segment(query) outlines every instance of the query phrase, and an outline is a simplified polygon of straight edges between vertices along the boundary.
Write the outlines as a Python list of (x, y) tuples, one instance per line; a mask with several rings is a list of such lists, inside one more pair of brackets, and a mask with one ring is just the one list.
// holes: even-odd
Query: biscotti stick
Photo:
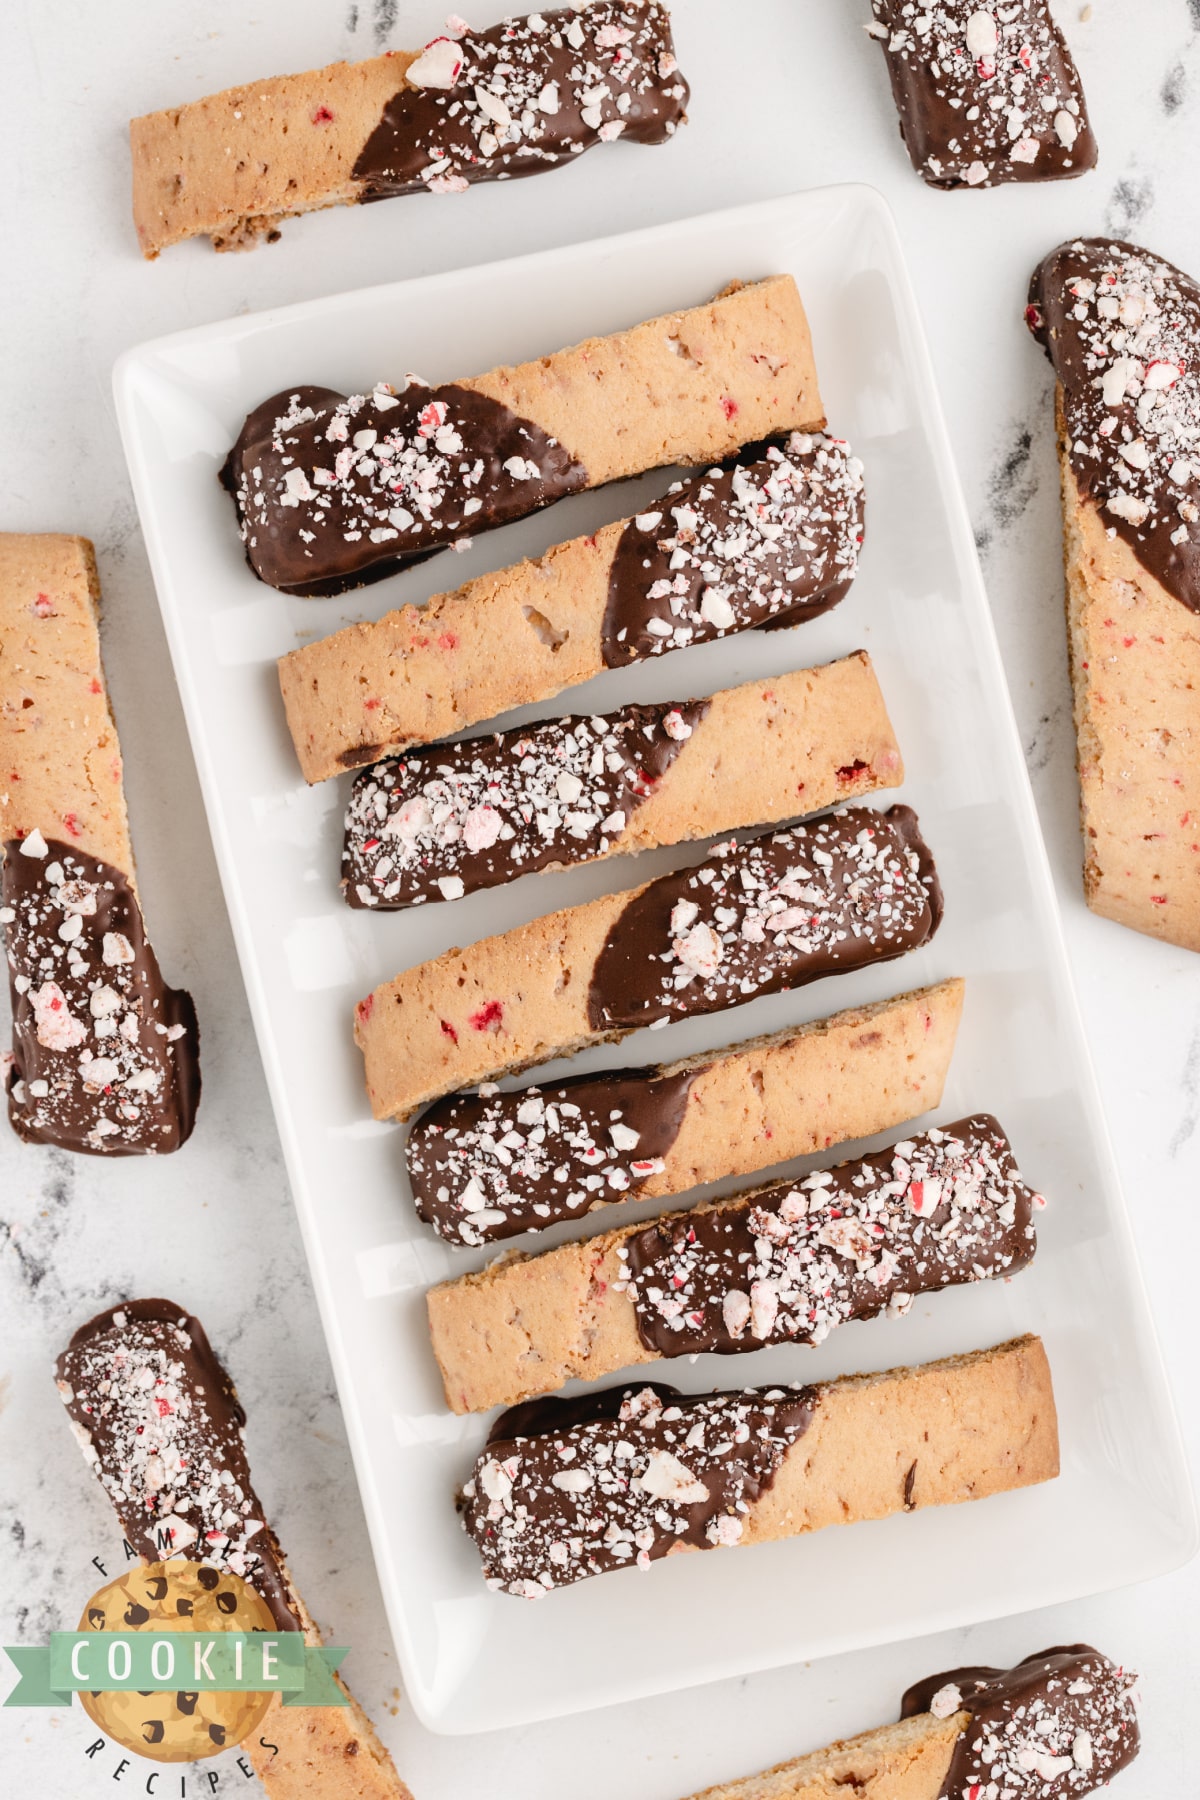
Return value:
[(417, 1212), (447, 1242), (473, 1246), (535, 1231), (613, 1203), (676, 1194), (718, 1179), (743, 1174), (890, 1128), (939, 1105), (962, 1009), (964, 983), (957, 979), (665, 1066), (607, 1072), (510, 1092), (488, 1089), (439, 1101), (414, 1123), (406, 1143), (406, 1162)]
[(830, 974), (896, 958), (930, 940), (940, 922), (943, 901), (932, 859), (911, 809), (897, 806), (884, 813), (859, 806), (781, 831), (716, 845), (700, 865), (538, 920), (411, 969), (358, 1003), (354, 1036), (364, 1054), (367, 1089), (376, 1118), (405, 1117), (443, 1093), (673, 1020), (716, 1012), (758, 996), (795, 988)]
[(131, 121), (134, 221), (147, 260), (183, 239), (207, 234), (217, 250), (248, 249), (263, 237), (274, 240), (282, 219), (325, 207), (419, 192), (454, 193), (476, 182), (516, 178), (555, 168), (601, 142), (664, 143), (684, 120), (689, 90), (676, 64), (668, 11), (655, 0), (595, 0), (594, 4), (511, 18), (478, 33), (456, 19), (419, 54), (401, 52), (251, 84)]
[(572, 1379), (597, 1380), (636, 1366), (684, 1355), (746, 1353), (774, 1343), (818, 1345), (841, 1323), (908, 1311), (914, 1296), (977, 1280), (1006, 1278), (1026, 1266), (1037, 1248), (1033, 1214), (1041, 1199), (1021, 1181), (1008, 1141), (994, 1118), (983, 1115), (930, 1131), (859, 1160), (661, 1218), (648, 1226), (634, 1224), (528, 1258), (502, 1259), (483, 1270), (434, 1287), (428, 1296), (430, 1330), (449, 1405), (454, 1412), (484, 1411), (553, 1391)]
[(1027, 319), (1055, 366), (1063, 498), (1067, 605), (1082, 811), (1085, 892), (1090, 908), (1112, 920), (1194, 950), (1200, 945), (1200, 288), (1171, 264), (1137, 247), (1100, 238), (1064, 244), (1046, 258), (1033, 277)]
[(858, 1800), (994, 1800), (1040, 1800), (1093, 1793), (1134, 1760), (1141, 1745), (1133, 1692), (1137, 1678), (1086, 1644), (1045, 1650), (1008, 1669), (972, 1666), (928, 1677), (904, 1694), (901, 1721), (775, 1767), (759, 1775), (709, 1788), (691, 1800), (827, 1800), (848, 1790)]
[(523, 517), (569, 494), (672, 464), (709, 464), (770, 436), (819, 429), (824, 423), (806, 317), (792, 277), (777, 276), (746, 286), (735, 283), (710, 304), (657, 318), (609, 337), (592, 339), (532, 362), (431, 388), (412, 375), (397, 390), (380, 383), (372, 393), (347, 397), (329, 388), (295, 386), (273, 396), (251, 412), (221, 472), (234, 499), (248, 563), (261, 581), (294, 594), (333, 594), (383, 577), (466, 537)]
[[(321, 1637), (300, 1597), (253, 1485), (243, 1438), (245, 1414), (228, 1373), (218, 1360), (199, 1321), (168, 1300), (131, 1300), (104, 1312), (77, 1330), (55, 1366), (58, 1389), (85, 1457), (105, 1489), (129, 1544), (149, 1563), (181, 1557), (233, 1572), (265, 1600), (280, 1630), (303, 1632), (308, 1643), (319, 1646)], [(309, 1709), (274, 1705), (260, 1735), (270, 1742), (243, 1745), (272, 1800), (306, 1800), (318, 1792), (338, 1800), (412, 1800), (365, 1714), (349, 1694), (349, 1706)]]
[(1047, 0), (1019, 0), (982, 7), (974, 0), (872, 0), (876, 24), (869, 29), (883, 44), (903, 138), (915, 169), (935, 188), (957, 188), (1072, 178), (1096, 166), (1097, 150), (1077, 69)]
[(342, 888), (350, 905), (394, 910), (503, 884), (525, 873), (600, 860), (810, 812), (903, 781), (902, 761), (870, 659), (861, 651), (834, 664), (777, 676), (692, 701), (629, 706), (609, 715), (571, 716), (382, 763), (359, 775), (346, 812)]
[(0, 921), (6, 941), (13, 1020), (13, 1052), (0, 1060), (12, 1128), (27, 1141), (108, 1156), (173, 1152), (191, 1135), (200, 1091), (198, 1027), (190, 995), (167, 987), (143, 928), (126, 813), (120, 748), (106, 693), (98, 635), (99, 588), (92, 545), (83, 537), (0, 535)]
[(1028, 1335), (1000, 1346), (912, 1368), (850, 1376), (810, 1386), (687, 1395), (657, 1384), (619, 1387), (573, 1398), (538, 1400), (500, 1415), (459, 1499), (464, 1527), (479, 1548), (487, 1584), (497, 1591), (532, 1599), (595, 1574), (652, 1562), (675, 1552), (757, 1544), (930, 1506), (954, 1504), (1054, 1479), (1059, 1469), (1057, 1422), (1050, 1373), (1041, 1340)]
[(280, 658), (279, 675), (289, 726), (305, 778), (314, 783), (416, 743), (435, 741), (518, 705), (546, 699), (605, 670), (760, 626), (795, 626), (833, 608), (854, 579), (863, 533), (862, 467), (843, 441), (794, 432), (784, 445), (769, 446), (764, 456), (675, 483), (644, 512), (553, 548), (543, 558), (478, 578), (449, 594), (344, 629)]

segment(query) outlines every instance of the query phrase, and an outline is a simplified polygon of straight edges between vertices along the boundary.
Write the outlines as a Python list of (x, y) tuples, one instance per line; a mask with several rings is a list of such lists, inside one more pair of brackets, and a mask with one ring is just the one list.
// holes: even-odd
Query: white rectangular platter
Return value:
[[(842, 186), (514, 261), (244, 316), (140, 347), (123, 358), (114, 377), (121, 428), (407, 1692), (426, 1725), (445, 1732), (487, 1730), (1022, 1610), (1163, 1573), (1191, 1555), (1196, 1533), (1185, 1465), (1071, 988), (1052, 889), (973, 546), (894, 225), (874, 191)], [(581, 710), (692, 694), (869, 648), (907, 760), (905, 798), (917, 808), (947, 890), (946, 920), (936, 940), (911, 958), (586, 1054), (574, 1069), (669, 1059), (957, 973), (969, 981), (964, 1024), (940, 1120), (989, 1108), (1010, 1132), (1026, 1175), (1049, 1196), (1036, 1264), (1011, 1283), (961, 1289), (919, 1304), (906, 1319), (849, 1325), (817, 1350), (768, 1350), (730, 1363), (708, 1357), (666, 1372), (687, 1389), (813, 1378), (935, 1357), (1035, 1330), (1046, 1339), (1061, 1413), (1063, 1475), (1043, 1488), (739, 1552), (689, 1557), (579, 1585), (535, 1605), (487, 1593), (452, 1500), (485, 1437), (485, 1421), (448, 1415), (424, 1330), (424, 1289), (476, 1261), (442, 1247), (413, 1216), (402, 1167), (403, 1130), (370, 1121), (350, 1025), (354, 1001), (407, 964), (678, 863), (680, 852), (525, 879), (508, 889), (387, 917), (348, 910), (337, 889), (344, 782), (305, 789), (285, 729), (273, 662), (301, 640), (448, 587), (636, 509), (666, 476), (574, 500), (342, 600), (288, 599), (257, 583), (247, 568), (217, 471), (248, 409), (287, 384), (322, 383), (352, 393), (413, 368), (433, 381), (477, 372), (707, 299), (730, 280), (793, 272), (809, 311), (830, 425), (866, 462), (868, 534), (861, 577), (841, 608), (799, 630), (733, 637), (600, 678), (569, 698)]]

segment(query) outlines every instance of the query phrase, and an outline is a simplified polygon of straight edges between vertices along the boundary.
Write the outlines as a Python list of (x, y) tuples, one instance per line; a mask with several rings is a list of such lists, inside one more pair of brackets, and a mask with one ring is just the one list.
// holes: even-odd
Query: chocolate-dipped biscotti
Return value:
[(440, 1100), (415, 1122), (407, 1138), (406, 1161), (417, 1213), (449, 1243), (474, 1246), (548, 1228), (613, 1203), (677, 1194), (715, 1180), (740, 1175), (890, 1128), (939, 1105), (961, 1013), (964, 983), (957, 979), (665, 1066), (611, 1071), (503, 1093), (494, 1086)]
[(1136, 246), (1101, 238), (1063, 244), (1043, 261), (1033, 278), (1026, 320), (1055, 367), (1063, 506), (1068, 628), (1081, 794), (1085, 895), (1092, 910), (1117, 922), (1194, 950), (1200, 944), (1200, 287), (1171, 264)]
[(885, 812), (853, 807), (795, 827), (716, 845), (701, 864), (552, 915), (407, 970), (356, 1007), (355, 1038), (364, 1055), (368, 1096), (377, 1118), (404, 1118), (443, 1093), (673, 1020), (721, 1011), (756, 997), (798, 987), (828, 975), (894, 959), (930, 940), (941, 921), (942, 898), (933, 860), (911, 809), (899, 805)]
[(137, 891), (124, 794), (120, 747), (106, 692), (98, 634), (99, 586), (91, 543), (77, 536), (0, 534), (0, 919), (6, 946), (13, 1020), (13, 1054), (0, 1060), (11, 1125), (23, 1140), (108, 1156), (174, 1152), (193, 1129), (200, 1088), (198, 1027), (191, 997), (167, 986), (146, 936)]
[[(245, 1412), (199, 1321), (168, 1300), (131, 1300), (104, 1312), (77, 1330), (55, 1366), (58, 1389), (85, 1458), (107, 1493), (128, 1542), (148, 1564), (180, 1556), (241, 1577), (265, 1600), (280, 1631), (302, 1631), (310, 1645), (321, 1642), (255, 1492), (243, 1439)], [(336, 1675), (349, 1706), (309, 1709), (274, 1705), (260, 1739), (242, 1747), (273, 1800), (307, 1800), (318, 1791), (337, 1800), (412, 1800), (365, 1714)]]
[(1104, 1787), (1139, 1754), (1140, 1736), (1133, 1692), (1137, 1678), (1086, 1644), (1044, 1650), (1009, 1669), (972, 1666), (931, 1676), (911, 1687), (903, 1696), (900, 1721), (769, 1769), (758, 1775), (709, 1788), (691, 1800), (827, 1800), (846, 1791), (857, 1800), (1012, 1800), (1074, 1800)]
[(1047, 0), (1013, 0), (982, 6), (971, 0), (872, 0), (875, 23), (870, 29), (884, 47), (901, 132), (913, 165), (929, 185), (946, 189), (1072, 178), (1096, 166), (1097, 150), (1077, 69)]
[(243, 249), (278, 238), (282, 219), (318, 209), (421, 192), (455, 193), (477, 182), (518, 178), (567, 164), (595, 145), (616, 140), (652, 145), (666, 142), (684, 120), (688, 89), (675, 59), (669, 13), (657, 0), (593, 0), (591, 4), (508, 18), (480, 32), (456, 18), (419, 53), (394, 52), (366, 61), (261, 81), (131, 121), (134, 214), (141, 249), (148, 260), (182, 239), (208, 235), (217, 250)]
[(260, 580), (295, 595), (334, 594), (384, 577), (455, 543), (527, 515), (569, 494), (664, 466), (713, 463), (760, 439), (824, 426), (807, 320), (792, 277), (777, 276), (748, 285), (735, 283), (708, 305), (672, 313), (604, 338), (595, 338), (525, 364), (431, 387), (414, 377), (349, 397), (328, 388), (297, 385), (266, 400), (249, 415), (220, 474), (235, 503), (247, 561)]
[(480, 1551), (485, 1579), (492, 1590), (531, 1599), (588, 1577), (629, 1566), (643, 1568), (674, 1552), (750, 1545), (936, 1505), (955, 1504), (1054, 1479), (1059, 1469), (1057, 1422), (1050, 1373), (1041, 1340), (1028, 1335), (997, 1347), (914, 1367), (845, 1377), (813, 1385), (691, 1395), (658, 1384), (621, 1387), (571, 1398), (535, 1401), (500, 1415), (460, 1497), (462, 1523)]
[(342, 866), (344, 896), (353, 907), (395, 910), (503, 884), (525, 873), (579, 864), (783, 819), (903, 782), (903, 765), (870, 658), (859, 652), (827, 666), (783, 674), (696, 700), (627, 706), (609, 715), (572, 716), (425, 751), (376, 765), (358, 777), (347, 808)]
[(278, 674), (290, 729), (305, 778), (314, 783), (416, 743), (435, 741), (512, 708), (551, 697), (608, 669), (757, 627), (791, 627), (830, 610), (845, 595), (855, 575), (863, 536), (862, 466), (842, 440), (798, 432), (727, 466), (676, 482), (647, 511), (551, 549), (543, 558), (479, 577), (455, 592), (349, 627), (282, 657)]
[(597, 1380), (634, 1366), (686, 1355), (747, 1353), (771, 1344), (816, 1345), (844, 1322), (906, 1313), (916, 1295), (975, 1281), (1006, 1278), (1026, 1267), (1036, 1251), (1034, 1212), (1042, 1201), (1021, 1179), (1007, 1139), (994, 1117), (980, 1115), (928, 1132), (856, 1161), (580, 1241), (529, 1258), (501, 1259), (483, 1270), (434, 1287), (428, 1297), (431, 1336), (451, 1411), (484, 1411), (553, 1391), (572, 1379)]

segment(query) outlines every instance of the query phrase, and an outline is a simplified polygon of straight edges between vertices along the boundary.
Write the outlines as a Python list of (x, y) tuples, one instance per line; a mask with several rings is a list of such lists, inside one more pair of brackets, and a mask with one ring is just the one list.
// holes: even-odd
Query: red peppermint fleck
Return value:
[(1151, 895), (1150, 898), (1152, 903), (1160, 906), (1164, 906), (1168, 903), (1166, 895)]
[(1125, 636), (1123, 639), (1123, 646), (1127, 648), (1132, 647), (1136, 642), (1136, 638), (1133, 636)]
[(1032, 303), (1026, 306), (1024, 317), (1026, 324), (1031, 331), (1041, 330), (1044, 320), (1044, 316), (1040, 307)]
[(74, 812), (69, 812), (63, 815), (63, 824), (72, 837), (78, 838), (82, 835), (77, 816)]
[(488, 1000), (479, 1010), (469, 1016), (468, 1022), (473, 1030), (480, 1032), (498, 1029), (503, 1017), (503, 1004), (498, 1000)]
[(93, 677), (90, 683), (89, 690), (93, 695), (99, 695), (103, 693), (103, 688), (102, 684), (98, 678)]
[(359, 1023), (365, 1024), (371, 1017), (375, 1001), (375, 997), (373, 993), (357, 1004), (356, 1017)]
[(443, 1018), (440, 1022), (440, 1028), (443, 1034), (447, 1036), (457, 1045), (458, 1041), (458, 1034), (456, 1028)]
[(439, 637), (438, 642), (440, 648), (446, 651), (452, 651), (458, 647), (458, 638), (456, 634), (452, 632), (444, 632)]
[(56, 616), (56, 610), (50, 596), (39, 591), (31, 609), (38, 618), (46, 618)]
[(842, 766), (836, 771), (838, 782), (845, 784), (853, 783), (861, 773), (867, 769), (868, 765), (857, 758), (852, 764)]
[(173, 1410), (170, 1404), (165, 1398), (157, 1397), (155, 1401), (156, 1408), (160, 1417), (164, 1417), (170, 1414)]
[(365, 700), (364, 704), (365, 710), (375, 710), (379, 708), (381, 704), (381, 700), (376, 697), (372, 697)]
[(326, 106), (322, 104), (317, 109), (312, 118), (313, 125), (322, 125), (333, 121), (334, 115), (332, 111)]
[(727, 420), (732, 420), (738, 413), (740, 409), (738, 404), (735, 400), (728, 396), (723, 396), (721, 402), (722, 410)]

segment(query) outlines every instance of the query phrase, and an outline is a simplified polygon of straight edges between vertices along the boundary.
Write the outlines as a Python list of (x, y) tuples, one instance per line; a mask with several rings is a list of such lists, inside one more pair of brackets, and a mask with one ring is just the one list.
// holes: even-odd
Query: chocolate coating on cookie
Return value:
[(911, 1687), (902, 1698), (902, 1719), (929, 1712), (943, 1718), (966, 1712), (970, 1722), (959, 1738), (939, 1793), (944, 1800), (1001, 1793), (1012, 1800), (1074, 1800), (1103, 1786), (1138, 1755), (1141, 1736), (1131, 1694), (1136, 1678), (1087, 1645), (1056, 1647), (1023, 1660), (1013, 1668), (967, 1667), (935, 1675)]
[(262, 1596), (281, 1630), (302, 1629), (278, 1546), (254, 1489), (242, 1435), (245, 1417), (232, 1381), (214, 1353), (199, 1321), (168, 1300), (128, 1300), (98, 1315), (76, 1332), (56, 1365), (57, 1386), (84, 1455), (106, 1491), (131, 1546), (150, 1563), (181, 1556), (239, 1575)]
[(1077, 69), (1046, 0), (1010, 0), (985, 7), (972, 0), (874, 0), (875, 34), (883, 44), (903, 138), (914, 166), (928, 184), (945, 189), (1072, 178), (1096, 166), (1097, 150)]
[(352, 169), (364, 202), (421, 191), (460, 192), (473, 183), (531, 175), (570, 161), (594, 145), (619, 138), (647, 145), (665, 142), (684, 119), (689, 90), (677, 69), (669, 15), (663, 5), (615, 1), (508, 18), (488, 30), (435, 39), (407, 70), (404, 86), (393, 96)]
[(342, 887), (352, 907), (395, 910), (503, 884), (520, 875), (604, 856), (625, 831), (631, 815), (653, 792), (708, 709), (707, 700), (623, 708), (609, 715), (574, 716), (396, 757), (359, 775), (346, 812)]
[(788, 1450), (803, 1436), (820, 1401), (812, 1388), (753, 1389), (709, 1396), (680, 1394), (670, 1387), (652, 1384), (559, 1400), (535, 1401), (501, 1414), (460, 1498), (460, 1514), (483, 1559), (486, 1580), (493, 1589), (530, 1599), (598, 1573), (635, 1564), (644, 1568), (677, 1546), (707, 1549), (739, 1542), (745, 1510), (770, 1486)]
[(824, 976), (901, 956), (932, 938), (941, 920), (942, 896), (933, 861), (912, 809), (898, 805), (885, 813), (857, 806), (791, 828), (717, 845), (700, 866), (662, 877), (634, 895), (618, 916), (596, 960), (589, 995), (589, 1022), (593, 1030), (625, 1029), (721, 1010), (758, 996), (795, 988)]
[(1072, 241), (1053, 251), (1039, 266), (1032, 279), (1026, 316), (1030, 329), (1047, 352), (1061, 388), (1065, 446), (1080, 493), (1096, 506), (1108, 531), (1120, 535), (1148, 571), (1182, 604), (1200, 611), (1200, 286), (1170, 263), (1132, 244), (1098, 238)]
[(138, 899), (124, 873), (110, 865), (38, 832), (4, 844), (0, 881), (0, 920), (5, 932), (13, 1022), (13, 1052), (5, 1083), (11, 1124), (22, 1139), (83, 1153), (117, 1156), (174, 1152), (193, 1130), (200, 1092), (199, 1031), (191, 995), (167, 986), (145, 932)]
[(662, 500), (628, 522), (613, 558), (601, 651), (609, 668), (757, 626), (793, 626), (830, 610), (843, 598), (855, 576), (863, 535), (863, 467), (842, 441), (815, 434), (794, 433), (784, 445), (771, 445), (761, 459), (713, 469), (673, 485)]
[(473, 1095), (454, 1095), (432, 1105), (413, 1126), (405, 1149), (416, 1211), (445, 1241), (472, 1246), (497, 1241), (582, 1215), (598, 1205), (636, 1196), (638, 1186), (658, 1171), (678, 1136), (692, 1083), (701, 1071), (699, 1065), (682, 1072), (655, 1076), (653, 1071), (631, 1070), (571, 1078), (559, 1084), (504, 1093), (492, 1088)]
[(639, 1335), (646, 1348), (660, 1356), (751, 1351), (779, 1341), (818, 1345), (839, 1324), (889, 1311), (903, 1313), (916, 1294), (1011, 1274), (1029, 1264), (1037, 1244), (1031, 1213), (1038, 1198), (1020, 1179), (1008, 1141), (994, 1118), (982, 1114), (901, 1142), (886, 1150), (758, 1192), (744, 1200), (667, 1216), (629, 1239), (622, 1250)]
[(247, 560), (256, 575), (270, 586), (299, 595), (330, 595), (379, 580), (465, 538), (521, 518), (587, 485), (586, 472), (555, 439), (496, 400), (453, 383), (431, 388), (412, 375), (400, 392), (380, 383), (371, 393), (346, 396), (328, 388), (298, 387), (272, 396), (249, 415), (221, 471), (221, 481), (234, 498)]

